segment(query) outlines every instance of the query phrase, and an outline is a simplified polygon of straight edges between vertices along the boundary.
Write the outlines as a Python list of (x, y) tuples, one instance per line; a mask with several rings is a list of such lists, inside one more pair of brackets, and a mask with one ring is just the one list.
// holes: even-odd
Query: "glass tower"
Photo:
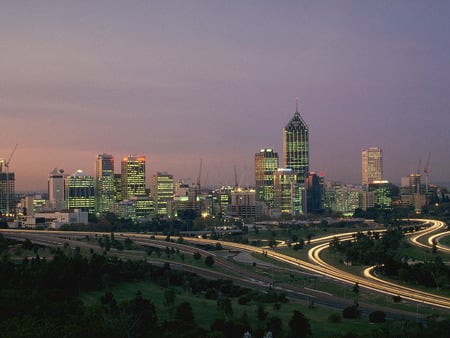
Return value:
[(110, 207), (115, 200), (114, 170), (114, 159), (112, 155), (106, 154), (99, 154), (97, 156), (95, 168), (96, 197), (96, 212), (100, 213), (104, 213), (110, 211)]
[(156, 215), (164, 217), (170, 217), (170, 204), (173, 200), (174, 192), (174, 188), (173, 175), (169, 174), (166, 172), (159, 172), (152, 176), (151, 183), (151, 194), (153, 201)]
[(303, 183), (309, 171), (309, 128), (298, 112), (298, 107), (296, 107), (296, 111), (289, 122), (283, 130), (283, 143), (284, 163), (284, 167), (291, 169), (297, 174), (297, 183)]
[(257, 195), (256, 194), (257, 199), (261, 201), (265, 201), (269, 206), (274, 207), (274, 193), (273, 178), (273, 174), (279, 166), (279, 162), (278, 153), (274, 152), (273, 149), (267, 148), (269, 149), (261, 149), (260, 152), (255, 154), (255, 175)]
[(66, 177), (65, 182), (65, 188), (67, 205), (69, 209), (78, 209), (92, 213), (95, 211), (95, 196), (94, 181), (94, 177), (89, 175), (85, 175), (82, 170), (77, 170), (77, 172), (70, 176)]
[(375, 180), (381, 180), (383, 175), (383, 169), (382, 152), (381, 148), (377, 147), (370, 147), (362, 151), (362, 185), (366, 186), (371, 183)]
[(146, 160), (145, 156), (140, 156), (130, 155), (127, 157), (123, 158), (121, 165), (122, 189), (122, 197), (124, 201), (133, 197), (142, 197), (146, 196), (145, 168), (146, 164)]

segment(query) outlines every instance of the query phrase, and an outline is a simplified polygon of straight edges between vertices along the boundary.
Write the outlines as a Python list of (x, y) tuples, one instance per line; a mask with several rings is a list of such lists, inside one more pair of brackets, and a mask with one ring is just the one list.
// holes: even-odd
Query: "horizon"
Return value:
[(3, 82), (0, 86), (0, 126), (2, 135), (0, 158), (8, 159), (16, 143), (18, 147), (11, 161), (10, 171), (16, 174), (16, 191), (45, 191), (49, 172), (54, 168), (62, 168), (69, 174), (79, 169), (93, 175), (96, 155), (106, 153), (114, 155), (116, 171), (122, 157), (132, 153), (146, 156), (147, 184), (152, 174), (162, 170), (173, 174), (175, 180), (188, 179), (195, 181), (202, 160), (202, 177), (207, 185), (217, 186), (234, 183), (234, 165), (243, 186), (254, 185), (254, 154), (262, 148), (273, 148), (283, 164), (282, 130), (294, 113), (298, 96), (300, 114), (310, 128), (310, 171), (324, 172), (326, 179), (352, 184), (361, 181), (361, 150), (378, 145), (383, 151), (384, 178), (395, 183), (412, 172), (423, 172), (427, 154), (431, 153), (429, 168), (430, 182), (449, 182), (450, 138), (446, 129), (450, 124), (450, 26), (448, 22), (450, 2), (436, 0), (431, 3), (406, 1), (348, 2), (254, 2), (206, 3), (194, 1), (172, 2), (157, 1), (124, 3), (120, 1), (59, 3), (44, 0), (38, 3), (5, 2), (0, 13), (3, 52), (0, 68)]

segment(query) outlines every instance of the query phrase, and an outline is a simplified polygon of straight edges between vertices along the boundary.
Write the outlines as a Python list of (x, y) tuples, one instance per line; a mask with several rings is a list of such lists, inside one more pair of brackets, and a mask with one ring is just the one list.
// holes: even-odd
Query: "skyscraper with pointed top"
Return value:
[(304, 183), (306, 177), (309, 172), (309, 128), (298, 112), (298, 102), (296, 102), (296, 110), (292, 118), (283, 130), (283, 143), (284, 163), (284, 167), (291, 169), (297, 174), (297, 183)]

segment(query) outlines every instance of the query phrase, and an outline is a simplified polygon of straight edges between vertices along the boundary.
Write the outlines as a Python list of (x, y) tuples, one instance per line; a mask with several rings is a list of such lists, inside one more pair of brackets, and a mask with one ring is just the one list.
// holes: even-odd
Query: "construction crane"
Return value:
[(9, 217), (10, 209), (9, 205), (10, 203), (10, 195), (11, 193), (9, 181), (9, 165), (12, 158), (18, 146), (18, 144), (17, 143), (14, 147), (14, 148), (10, 155), (4, 164), (4, 165), (6, 169), (6, 186), (5, 190), (6, 200), (6, 215), (8, 215)]
[(201, 182), (202, 166), (202, 159), (201, 157), (200, 162), (199, 171), (196, 184), (197, 184), (197, 188), (200, 194), (201, 188)]
[(432, 152), (428, 152), (426, 163), (423, 170), (425, 178), (425, 186), (426, 188), (425, 193), (428, 194), (429, 175), (429, 164), (431, 153)]

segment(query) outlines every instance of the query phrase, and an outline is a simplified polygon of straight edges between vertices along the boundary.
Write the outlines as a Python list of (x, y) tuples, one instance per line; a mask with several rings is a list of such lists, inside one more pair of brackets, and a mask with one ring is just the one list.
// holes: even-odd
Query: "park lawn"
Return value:
[[(310, 321), (313, 337), (319, 337), (330, 336), (343, 333), (356, 332), (363, 335), (369, 333), (374, 326), (369, 324), (368, 318), (364, 317), (356, 319), (342, 319), (341, 312), (340, 310), (326, 308), (316, 306), (312, 308), (300, 303), (290, 301), (286, 304), (282, 304), (280, 309), (275, 310), (272, 303), (264, 305), (265, 309), (268, 313), (267, 318), (274, 316), (278, 317), (282, 320), (284, 333), (288, 333), (288, 324), (294, 310), (302, 312)], [(151, 299), (157, 310), (159, 323), (169, 319), (169, 311), (168, 307), (164, 305), (164, 288), (150, 282), (136, 282), (134, 283), (125, 283), (119, 284), (110, 288), (115, 298), (119, 303), (134, 297), (137, 291), (141, 291), (143, 296)], [(185, 301), (189, 302), (192, 306), (196, 322), (205, 329), (209, 329), (210, 325), (217, 319), (224, 319), (224, 315), (217, 310), (217, 304), (216, 300), (209, 300), (204, 298), (203, 295), (194, 295), (179, 288), (175, 288), (177, 291), (175, 302), (175, 307)], [(259, 327), (265, 328), (265, 322), (258, 321), (257, 316), (257, 305), (254, 301), (247, 305), (239, 305), (236, 298), (232, 298), (233, 320), (239, 320), (245, 311), (247, 312), (251, 326), (254, 330)], [(86, 306), (99, 304), (100, 298), (104, 293), (103, 291), (81, 293), (80, 298)], [(338, 314), (341, 318), (340, 323), (332, 323), (327, 318), (332, 314)]]
[(440, 240), (440, 244), (444, 245), (442, 246), (446, 246), (450, 247), (450, 235), (446, 235), (448, 236), (441, 237)]

